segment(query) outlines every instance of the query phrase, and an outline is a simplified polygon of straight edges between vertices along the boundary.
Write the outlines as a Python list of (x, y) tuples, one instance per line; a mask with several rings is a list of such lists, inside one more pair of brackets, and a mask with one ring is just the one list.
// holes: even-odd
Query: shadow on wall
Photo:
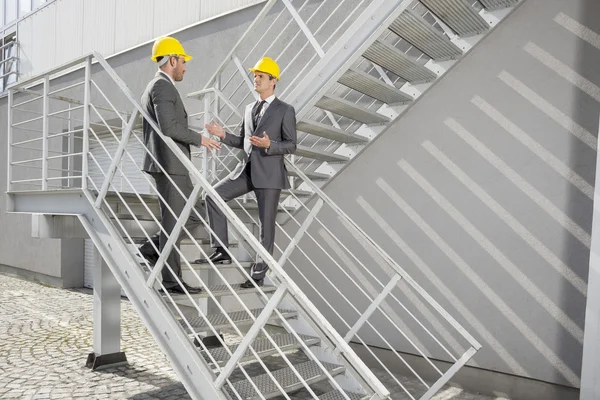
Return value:
[[(600, 3), (595, 0), (582, 0), (578, 15), (565, 16), (561, 14), (555, 18), (556, 22), (570, 30), (584, 40), (577, 40), (576, 49), (575, 71), (584, 78), (592, 83), (585, 88), (573, 86), (574, 93), (571, 114), (573, 121), (587, 129), (597, 140), (599, 127), (598, 122), (600, 110), (600, 97), (595, 89), (600, 85), (600, 70), (597, 65), (600, 60), (600, 42), (596, 41), (589, 35), (584, 36), (586, 30), (589, 29), (596, 33), (600, 33)], [(587, 152), (590, 156), (584, 157), (578, 146), (572, 146), (570, 159), (572, 169), (586, 180), (593, 188), (595, 184), (596, 158), (597, 152)], [(577, 199), (581, 197), (578, 189), (570, 185), (569, 190), (569, 205), (568, 214), (577, 217), (581, 217), (581, 227), (591, 236), (593, 208), (593, 200), (586, 202), (584, 208)], [(573, 265), (582, 264), (582, 257), (573, 251), (569, 251), (566, 257), (567, 265)], [(588, 278), (589, 252), (585, 256), (585, 272), (581, 277), (586, 283)], [(584, 314), (586, 310), (566, 310), (570, 314)], [(561, 356), (569, 353), (572, 349), (566, 348), (561, 348)], [(581, 25), (570, 23), (569, 17), (571, 17)], [(569, 300), (565, 295), (564, 304), (570, 305)], [(577, 372), (581, 374), (580, 368)]]

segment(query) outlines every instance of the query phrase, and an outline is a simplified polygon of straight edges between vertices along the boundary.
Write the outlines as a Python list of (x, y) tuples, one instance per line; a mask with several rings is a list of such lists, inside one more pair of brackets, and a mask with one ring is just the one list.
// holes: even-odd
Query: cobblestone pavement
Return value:
[[(128, 365), (93, 372), (85, 366), (85, 361), (92, 348), (92, 297), (89, 290), (61, 290), (11, 277), (0, 275), (0, 399), (160, 399), (164, 400), (189, 399), (183, 386), (178, 380), (165, 357), (141, 322), (132, 306), (125, 300), (122, 304), (122, 349), (130, 360)], [(436, 395), (435, 400), (491, 400), (491, 397), (479, 396), (463, 392), (456, 388), (448, 388)], [(295, 399), (311, 399), (309, 394), (301, 391), (291, 397)], [(319, 394), (328, 389), (322, 385), (314, 390)], [(303, 354), (296, 354), (297, 361), (302, 361)], [(393, 395), (394, 399), (405, 399), (400, 395)], [(402, 383), (411, 386), (410, 380)]]

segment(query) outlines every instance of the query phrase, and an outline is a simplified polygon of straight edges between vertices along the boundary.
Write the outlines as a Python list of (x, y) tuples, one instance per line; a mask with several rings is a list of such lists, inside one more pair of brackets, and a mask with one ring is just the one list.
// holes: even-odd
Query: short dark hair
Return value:
[(159, 56), (156, 58), (156, 62), (158, 63), (165, 57), (163, 56)]

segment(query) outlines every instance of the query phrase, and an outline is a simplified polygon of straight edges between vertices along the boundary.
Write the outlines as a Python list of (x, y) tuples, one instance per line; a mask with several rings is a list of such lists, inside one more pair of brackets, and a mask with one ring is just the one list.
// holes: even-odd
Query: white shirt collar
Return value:
[[(269, 105), (273, 102), (276, 97), (274, 93), (273, 95), (269, 96), (268, 98), (264, 99), (267, 103)], [(261, 101), (259, 97), (259, 102)]]
[(175, 81), (172, 79), (173, 78), (164, 72), (165, 71), (159, 70), (159, 73), (163, 75), (169, 79), (173, 85), (175, 85)]

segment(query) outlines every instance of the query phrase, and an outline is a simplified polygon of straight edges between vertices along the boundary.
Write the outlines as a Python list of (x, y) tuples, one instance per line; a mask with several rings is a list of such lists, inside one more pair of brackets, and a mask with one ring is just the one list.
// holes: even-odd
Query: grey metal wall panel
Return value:
[[(34, 65), (42, 71), (51, 68), (56, 63), (56, 56), (54, 48), (51, 44), (55, 42), (56, 38), (56, 4), (51, 4), (36, 13), (33, 22), (33, 51), (32, 56)], [(36, 38), (44, 38), (44, 40), (39, 40)]]
[(176, 8), (171, 2), (167, 2), (160, 0), (154, 0), (154, 17), (153, 36), (156, 37), (163, 35), (191, 24), (200, 21), (200, 16), (201, 2), (196, 0), (178, 0)]
[(208, 1), (186, 0), (178, 1), (175, 8), (171, 2), (140, 0), (123, 1), (109, 0), (88, 0), (84, 1), (66, 0), (58, 0), (19, 21), (17, 29), (21, 32), (19, 39), (22, 50), (21, 65), (21, 77), (24, 78), (41, 73), (45, 70), (92, 51), (97, 51), (106, 57), (150, 41), (159, 36), (168, 34), (209, 18), (251, 5), (263, 2), (265, 0), (212, 0)]
[(30, 74), (33, 69), (34, 39), (33, 32), (34, 18), (28, 18), (19, 23), (17, 32), (19, 43), (19, 67), (21, 76), (24, 77), (30, 76)]
[(84, 2), (83, 13), (83, 23), (85, 28), (83, 32), (83, 42), (82, 55), (92, 51), (96, 51), (104, 55), (114, 54), (115, 49), (115, 21), (117, 9), (116, 4), (116, 0), (96, 0)]
[[(326, 193), (484, 345), (473, 361), (482, 368), (578, 388), (580, 380), (586, 292), (600, 97), (600, 43), (593, 33), (600, 33), (600, 3), (593, 0), (527, 0), (437, 83), (326, 187)], [(319, 218), (352, 249), (360, 249), (357, 256), (379, 277), (383, 271), (331, 212), (321, 210)], [(356, 288), (344, 285), (346, 278), (330, 262), (318, 263), (350, 298), (355, 298)], [(298, 257), (299, 267), (322, 292), (322, 277)], [(343, 315), (356, 315), (344, 301), (334, 303), (335, 311)], [(365, 332), (362, 338), (381, 347), (382, 341), (372, 332)], [(288, 271), (303, 289), (308, 287), (292, 268)], [(320, 253), (307, 242), (304, 252), (311, 255)], [(333, 312), (322, 309), (334, 324), (340, 324)], [(394, 339), (393, 329), (387, 328), (385, 337)], [(510, 394), (514, 387), (497, 388)], [(399, 338), (394, 344), (405, 351)]]
[(154, 2), (146, 0), (129, 0), (117, 2), (118, 8), (115, 18), (115, 52), (125, 50), (140, 43), (152, 40), (153, 34)]
[[(81, 55), (83, 50), (84, 24), (82, 18), (85, 2), (78, 0), (62, 0), (56, 4), (58, 8), (56, 15), (56, 38), (60, 39), (53, 43), (56, 57), (55, 61), (57, 65), (67, 62)], [(36, 40), (45, 41), (43, 36), (35, 38)], [(50, 43), (44, 43), (47, 45), (53, 45)]]
[(200, 19), (206, 19), (211, 18), (226, 12), (237, 9), (241, 7), (248, 6), (266, 1), (264, 0), (223, 0), (221, 1), (208, 1), (202, 2), (200, 13)]

